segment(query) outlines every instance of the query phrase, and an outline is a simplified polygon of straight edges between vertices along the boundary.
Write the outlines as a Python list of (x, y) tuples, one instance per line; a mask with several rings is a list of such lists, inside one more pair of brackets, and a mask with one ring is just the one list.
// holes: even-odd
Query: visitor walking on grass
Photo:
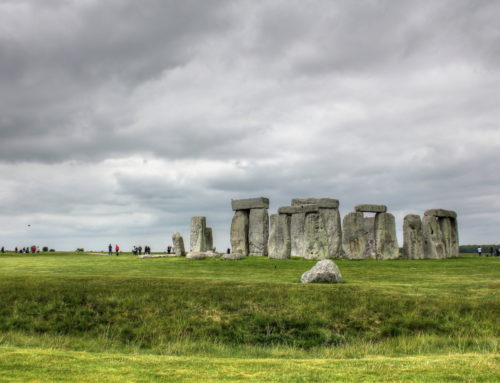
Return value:
[(112, 255), (112, 251), (113, 249), (112, 244), (109, 244), (108, 249), (108, 255)]
[(115, 248), (116, 256), (119, 256), (119, 253), (120, 249), (118, 244), (116, 244)]
[(481, 256), (482, 254), (482, 249), (483, 248), (479, 247), (478, 246), (477, 251), (478, 256)]

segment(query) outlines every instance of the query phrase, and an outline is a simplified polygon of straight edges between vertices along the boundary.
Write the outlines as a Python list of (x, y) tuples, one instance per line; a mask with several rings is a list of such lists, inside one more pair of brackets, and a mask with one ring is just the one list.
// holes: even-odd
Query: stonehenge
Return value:
[[(265, 256), (276, 259), (285, 259), (296, 257), (320, 261), (325, 259), (342, 258), (357, 260), (370, 259), (387, 260), (400, 258), (400, 251), (396, 234), (395, 216), (387, 211), (387, 205), (363, 204), (357, 205), (341, 219), (338, 200), (330, 198), (295, 198), (291, 200), (291, 205), (279, 207), (276, 214), (268, 215), (269, 199), (263, 197), (231, 200), (231, 206), (234, 213), (231, 224), (230, 237), (232, 252), (228, 255), (224, 255), (223, 259), (242, 259), (248, 256)], [(407, 259), (444, 259), (458, 256), (459, 246), (457, 215), (454, 211), (442, 209), (431, 209), (425, 211), (422, 217), (415, 214), (409, 214), (404, 217), (402, 256)], [(215, 252), (212, 228), (206, 226), (206, 217), (196, 216), (191, 218), (190, 237), (190, 254), (203, 253), (208, 257), (222, 256)], [(172, 239), (176, 256), (185, 256), (184, 242), (180, 233), (174, 233)]]
[[(343, 223), (342, 246), (345, 258), (357, 260), (371, 258), (386, 260), (387, 259), (395, 259), (399, 257), (399, 248), (396, 233), (395, 217), (391, 213), (387, 213), (387, 206), (383, 205), (365, 204), (355, 206), (355, 211), (347, 214), (344, 218)], [(365, 217), (363, 213), (375, 213), (375, 217)]]
[(269, 218), (268, 212), (269, 204), (269, 198), (260, 197), (254, 198), (235, 200), (231, 201), (232, 210), (235, 211), (231, 225), (230, 238), (232, 253), (240, 253), (245, 256), (249, 255), (254, 256), (268, 256)]

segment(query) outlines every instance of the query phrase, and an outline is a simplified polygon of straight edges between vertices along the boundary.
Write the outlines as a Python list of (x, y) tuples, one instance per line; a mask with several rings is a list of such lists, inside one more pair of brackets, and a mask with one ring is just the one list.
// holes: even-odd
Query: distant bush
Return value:
[(54, 249), (50, 249), (49, 252), (55, 252), (55, 250)]
[(77, 247), (76, 252), (84, 252), (84, 248), (78, 248)]
[(42, 249), (43, 252), (48, 252), (49, 250), (50, 249), (46, 246), (45, 245)]

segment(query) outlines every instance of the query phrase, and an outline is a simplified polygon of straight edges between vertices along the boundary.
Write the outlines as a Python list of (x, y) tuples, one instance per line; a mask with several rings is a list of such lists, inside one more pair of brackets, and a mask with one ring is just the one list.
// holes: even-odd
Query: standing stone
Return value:
[(208, 227), (205, 230), (205, 251), (213, 251), (213, 233), (212, 228)]
[(269, 223), (269, 217), (267, 209), (251, 209), (249, 215), (249, 255), (254, 256), (267, 256), (268, 254)]
[(185, 251), (184, 242), (182, 237), (180, 233), (177, 232), (173, 234), (172, 239), (173, 246), (175, 251), (175, 255), (181, 257), (186, 255)]
[(206, 251), (206, 242), (205, 238), (206, 228), (206, 218), (202, 216), (196, 216), (191, 219), (190, 244), (190, 252), (202, 252)]
[(247, 257), (249, 251), (249, 241), (248, 237), (249, 227), (249, 210), (237, 210), (234, 215), (232, 220), (230, 238), (232, 250), (233, 253), (240, 253)]
[(458, 226), (457, 219), (455, 218), (451, 218), (451, 242), (450, 257), (458, 257), (459, 253), (459, 243), (458, 230)]
[(440, 259), (444, 258), (445, 250), (445, 246), (442, 238), (441, 227), (438, 222), (439, 218), (435, 216), (429, 215), (424, 215), (422, 223), (424, 243), (424, 254), (425, 258), (430, 259)]
[(320, 213), (312, 213), (306, 214), (305, 220), (304, 237), (304, 258), (309, 259), (317, 259), (319, 260), (328, 258), (328, 241), (327, 234), (321, 220)]
[(291, 226), (290, 230), (291, 234), (291, 257), (304, 257), (304, 237), (305, 221), (306, 213), (296, 213), (291, 215)]
[(399, 258), (399, 248), (396, 234), (395, 217), (390, 213), (378, 213), (375, 218), (375, 241), (377, 258), (384, 260)]
[(366, 244), (365, 253), (365, 258), (376, 258), (375, 234), (375, 217), (364, 217), (364, 235)]
[(342, 246), (345, 257), (349, 259), (359, 260), (365, 258), (366, 244), (366, 240), (364, 234), (364, 220), (363, 213), (359, 212), (352, 212), (344, 216), (343, 223)]
[(448, 217), (444, 218), (439, 218), (438, 221), (441, 231), (443, 247), (444, 247), (444, 253), (442, 257), (447, 258), (451, 257), (451, 239), (452, 234), (451, 219)]
[(341, 258), (342, 254), (342, 235), (340, 214), (338, 209), (328, 208), (320, 208), (319, 212), (321, 220), (321, 226), (325, 233), (327, 240), (328, 255), (327, 258)]
[(404, 242), (403, 246), (404, 250), (404, 257), (407, 259), (423, 259), (424, 255), (423, 238), (422, 223), (421, 219), (419, 215), (409, 214), (404, 217), (403, 232)]
[(291, 219), (289, 215), (281, 214), (272, 214), (270, 217), (270, 229), (268, 249), (269, 251), (269, 258), (280, 259), (286, 259), (290, 258), (291, 252), (290, 227), (290, 223)]

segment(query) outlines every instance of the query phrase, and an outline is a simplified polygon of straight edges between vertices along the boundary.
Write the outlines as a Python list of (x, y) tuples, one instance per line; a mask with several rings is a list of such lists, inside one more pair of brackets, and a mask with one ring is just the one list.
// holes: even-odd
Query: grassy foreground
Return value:
[(219, 381), (283, 382), (366, 381), (423, 382), (446, 381), (492, 382), (499, 380), (498, 358), (500, 259), (468, 256), (448, 260), (400, 261), (336, 261), (347, 283), (335, 285), (302, 285), (296, 282), (315, 262), (299, 259), (282, 261), (251, 257), (242, 261), (166, 259), (137, 259), (129, 254), (120, 257), (84, 254), (59, 253), (50, 255), (0, 255), (0, 381), (173, 381)]

